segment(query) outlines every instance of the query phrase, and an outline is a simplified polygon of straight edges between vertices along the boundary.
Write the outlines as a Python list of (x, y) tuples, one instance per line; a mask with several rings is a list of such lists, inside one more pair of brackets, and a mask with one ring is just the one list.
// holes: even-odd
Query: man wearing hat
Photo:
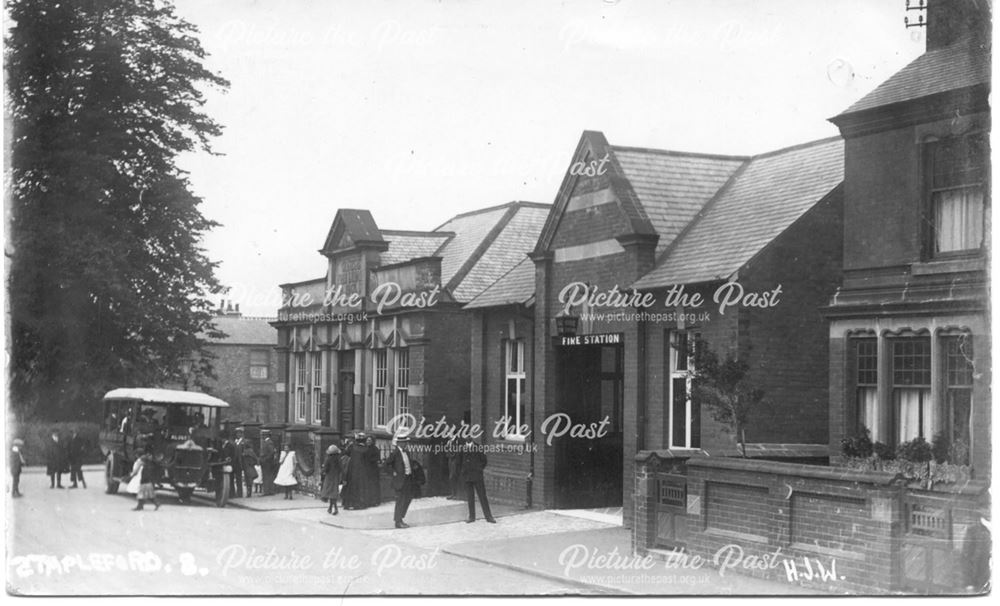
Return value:
[(263, 439), (259, 460), (262, 476), (262, 491), (264, 496), (274, 495), (274, 481), (276, 474), (276, 461), (277, 451), (271, 437), (271, 430), (264, 429), (260, 432)]
[(395, 528), (406, 528), (410, 526), (403, 522), (413, 496), (414, 480), (413, 470), (414, 464), (405, 448), (408, 442), (408, 436), (404, 435), (395, 436), (392, 451), (385, 463), (392, 471), (392, 486), (396, 494), (394, 514)]
[(9, 462), (12, 479), (11, 492), (11, 496), (15, 498), (22, 496), (19, 490), (19, 481), (22, 469), (26, 462), (21, 451), (24, 446), (23, 440), (19, 439), (14, 439), (13, 444), (9, 458)]

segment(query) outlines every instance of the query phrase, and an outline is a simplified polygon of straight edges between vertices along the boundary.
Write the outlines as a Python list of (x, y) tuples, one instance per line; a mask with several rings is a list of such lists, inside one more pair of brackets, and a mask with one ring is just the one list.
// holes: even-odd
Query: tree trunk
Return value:
[(741, 449), (742, 457), (747, 459), (746, 449), (746, 445), (745, 428), (741, 426), (738, 431), (740, 436), (739, 440)]

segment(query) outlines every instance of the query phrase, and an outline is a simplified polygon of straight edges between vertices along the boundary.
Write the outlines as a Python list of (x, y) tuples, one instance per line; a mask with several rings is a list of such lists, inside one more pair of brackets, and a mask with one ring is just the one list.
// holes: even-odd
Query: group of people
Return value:
[[(322, 469), (320, 497), (328, 504), (327, 513), (334, 515), (339, 514), (338, 499), (342, 497), (344, 509), (362, 509), (379, 504), (381, 500), (379, 485), (380, 454), (373, 438), (360, 432), (353, 440), (346, 440), (343, 449), (334, 444), (328, 447)], [(408, 528), (405, 518), (412, 500), (420, 496), (421, 487), (426, 481), (426, 474), (418, 461), (408, 449), (409, 438), (403, 434), (393, 438), (391, 452), (383, 463), (391, 474), (391, 484), (395, 494), (393, 520), (396, 528)], [(483, 473), (487, 463), (486, 454), (470, 440), (463, 445), (451, 444), (448, 451), (456, 464), (450, 466), (452, 476), (464, 484), (468, 508), (467, 524), (476, 521), (475, 499), (477, 495), (487, 523), (496, 523), (487, 498)]]
[(292, 488), (297, 484), (296, 471), (301, 471), (301, 466), (287, 443), (278, 451), (273, 441), (270, 430), (262, 429), (260, 452), (256, 452), (250, 440), (246, 437), (244, 428), (236, 428), (231, 436), (227, 431), (222, 433), (220, 450), (223, 462), (232, 466), (230, 477), (230, 498), (239, 498), (250, 497), (256, 492), (264, 496), (275, 495), (275, 486), (283, 487), (286, 500), (292, 498)]
[(70, 473), (70, 489), (78, 488), (81, 484), (84, 489), (88, 487), (82, 473), (82, 467), (86, 453), (86, 445), (84, 439), (79, 434), (77, 428), (72, 428), (69, 439), (63, 439), (58, 430), (53, 430), (49, 439), (46, 444), (46, 471), (50, 481), (50, 489), (63, 489), (62, 474)]

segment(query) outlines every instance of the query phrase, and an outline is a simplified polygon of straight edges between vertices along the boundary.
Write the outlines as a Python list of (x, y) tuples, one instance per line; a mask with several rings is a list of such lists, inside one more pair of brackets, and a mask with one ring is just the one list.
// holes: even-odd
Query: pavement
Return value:
[[(439, 553), (445, 557), (496, 571), (472, 582), (473, 591), (444, 589), (441, 593), (519, 594), (536, 592), (552, 593), (552, 587), (562, 587), (564, 592), (577, 594), (662, 595), (800, 595), (816, 593), (795, 585), (766, 581), (729, 572), (723, 575), (709, 565), (693, 568), (670, 567), (661, 559), (633, 557), (630, 531), (614, 521), (621, 512), (589, 510), (567, 511), (528, 510), (500, 504), (492, 506), (496, 524), (488, 524), (481, 517), (474, 523), (466, 524), (467, 504), (435, 496), (414, 500), (405, 521), (412, 527), (398, 530), (392, 526), (392, 501), (364, 510), (342, 510), (338, 516), (328, 515), (325, 503), (310, 495), (298, 494), (290, 501), (279, 495), (233, 499), (225, 509), (217, 509), (209, 497), (196, 495), (191, 505), (223, 520), (227, 509), (243, 510), (242, 518), (266, 534), (284, 528), (296, 528), (299, 535), (323, 535), (317, 528), (326, 528), (345, 537), (332, 544), (356, 545), (355, 550), (363, 552), (379, 545), (395, 545), (419, 553)], [(85, 469), (85, 476), (92, 478), (90, 492), (103, 492), (102, 468)], [(163, 505), (181, 507), (171, 490), (159, 492)], [(552, 585), (535, 587), (524, 578), (533, 578)], [(259, 593), (263, 587), (254, 587), (250, 593)], [(231, 588), (224, 593), (239, 593)]]

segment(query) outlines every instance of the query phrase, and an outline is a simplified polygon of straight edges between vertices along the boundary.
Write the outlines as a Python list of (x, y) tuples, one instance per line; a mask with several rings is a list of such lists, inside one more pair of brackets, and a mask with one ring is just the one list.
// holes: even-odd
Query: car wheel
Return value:
[(227, 472), (223, 472), (221, 479), (221, 486), (218, 487), (215, 497), (217, 507), (225, 507), (228, 501), (230, 490), (230, 483), (231, 473)]

